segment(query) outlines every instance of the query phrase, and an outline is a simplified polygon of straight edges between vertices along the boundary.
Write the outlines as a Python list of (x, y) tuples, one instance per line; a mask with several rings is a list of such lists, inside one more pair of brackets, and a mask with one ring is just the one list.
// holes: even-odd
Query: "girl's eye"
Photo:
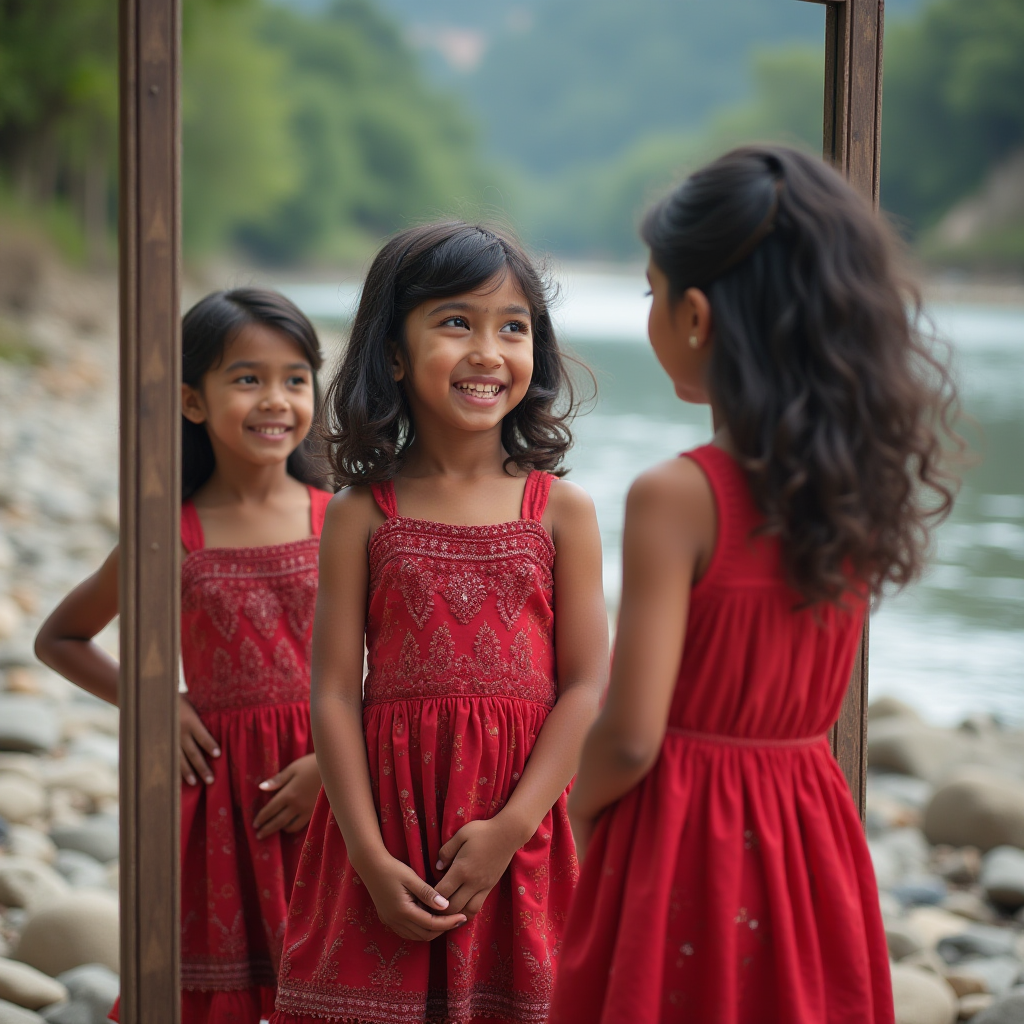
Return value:
[(291, 386), (305, 386), (308, 382), (304, 376), (297, 375), (289, 378), (288, 383)]
[(468, 323), (462, 316), (452, 316), (441, 322), (440, 326), (453, 326), (468, 329)]
[(509, 321), (502, 329), (505, 331), (516, 333), (529, 333), (529, 325), (522, 321)]
[(240, 377), (236, 379), (236, 383), (245, 384), (257, 384), (257, 378), (251, 374), (240, 376)]

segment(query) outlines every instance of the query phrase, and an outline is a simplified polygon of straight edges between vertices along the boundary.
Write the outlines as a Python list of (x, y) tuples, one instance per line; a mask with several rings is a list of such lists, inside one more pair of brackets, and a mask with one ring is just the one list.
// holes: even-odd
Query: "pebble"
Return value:
[(119, 764), (119, 741), (117, 737), (95, 732), (81, 733), (72, 739), (68, 745), (68, 754), (97, 760), (104, 763), (116, 771)]
[(29, 913), (14, 951), (14, 957), (54, 977), (83, 964), (99, 963), (116, 972), (119, 966), (118, 901), (113, 893), (84, 890), (71, 893), (61, 899), (48, 903)]
[(906, 916), (906, 921), (914, 927), (920, 935), (925, 946), (931, 949), (935, 949), (943, 938), (960, 934), (964, 931), (964, 919), (958, 915), (949, 912), (938, 907), (923, 906), (911, 909)]
[(0, 815), (10, 823), (22, 824), (39, 819), (46, 811), (46, 793), (41, 785), (19, 774), (9, 773), (0, 773)]
[(0, 998), (33, 1011), (68, 999), (68, 991), (64, 984), (23, 963), (0, 957)]
[(103, 864), (117, 859), (119, 855), (119, 827), (117, 818), (107, 815), (93, 815), (78, 824), (59, 825), (52, 828), (50, 834), (58, 848), (76, 850), (89, 855)]
[(903, 905), (938, 905), (944, 901), (948, 893), (947, 886), (943, 880), (934, 876), (907, 879), (892, 888), (892, 893)]
[(941, 908), (975, 922), (985, 924), (993, 924), (997, 919), (997, 914), (981, 897), (968, 890), (953, 890), (947, 894), (941, 904)]
[(959, 1013), (960, 1020), (970, 1020), (975, 1018), (977, 1014), (991, 1006), (994, 1000), (993, 995), (986, 993), (975, 993), (966, 995), (960, 998)]
[(876, 722), (884, 718), (898, 717), (920, 722), (921, 718), (916, 709), (895, 697), (886, 695), (874, 699), (870, 704), (868, 710), (868, 717), (869, 723)]
[(27, 752), (49, 752), (56, 747), (60, 739), (59, 723), (50, 701), (40, 698), (23, 695), (0, 694), (0, 750)]
[(992, 902), (1009, 911), (1014, 911), (1024, 907), (1024, 851), (1013, 846), (999, 846), (987, 853), (983, 860), (979, 882)]
[(933, 847), (931, 862), (932, 870), (952, 884), (969, 885), (977, 881), (981, 867), (981, 852), (975, 846), (953, 847), (943, 844)]
[[(87, 1019), (88, 1024), (105, 1024), (108, 1014), (120, 992), (120, 977), (103, 964), (92, 963), (83, 965), (63, 973), (56, 979), (66, 987), (72, 1004), (85, 1009), (89, 1015)], [(70, 1024), (55, 1019), (54, 1024)]]
[(976, 846), (985, 852), (1001, 845), (1024, 846), (1024, 785), (1020, 780), (985, 767), (973, 766), (962, 769), (937, 790), (926, 808), (924, 819), (924, 832), (930, 842), (961, 846)]
[(40, 691), (37, 675), (30, 666), (14, 665), (7, 669), (5, 677), (5, 688), (8, 693), (37, 695)]
[(33, 909), (66, 896), (70, 889), (65, 879), (46, 863), (21, 856), (0, 857), (0, 904), (10, 907)]
[(43, 782), (46, 787), (69, 789), (83, 795), (92, 806), (97, 806), (111, 800), (116, 800), (118, 795), (118, 779), (116, 771), (104, 762), (96, 759), (73, 757), (68, 757), (57, 761), (51, 762), (43, 772)]
[(34, 1012), (23, 1008), (5, 1000), (0, 999), (0, 1024), (42, 1024), (44, 1018)]
[(925, 945), (920, 932), (905, 920), (899, 920), (886, 925), (885, 932), (889, 955), (894, 961), (901, 961), (910, 956), (923, 950)]
[(1017, 989), (1002, 997), (995, 999), (991, 1005), (972, 1018), (973, 1024), (1021, 1024), (1024, 1020), (1024, 990)]
[(871, 768), (915, 777), (937, 785), (947, 777), (951, 769), (970, 762), (981, 742), (978, 737), (938, 728), (905, 716), (888, 716), (870, 723), (868, 733), (868, 763)]
[(1016, 955), (1018, 938), (1014, 931), (989, 925), (971, 924), (957, 934), (944, 937), (937, 943), (937, 950), (947, 963), (957, 963), (969, 957), (993, 957), (1006, 955), (1012, 956)]
[(997, 996), (1007, 993), (1018, 981), (1021, 975), (1022, 963), (1012, 956), (997, 956), (964, 961), (956, 965), (955, 974), (962, 978), (972, 978), (977, 980), (980, 991), (986, 991)]
[(897, 963), (892, 966), (892, 979), (896, 1024), (953, 1024), (957, 1020), (959, 1009), (958, 1002), (952, 990), (944, 980), (921, 968)]
[(106, 888), (108, 883), (108, 875), (106, 866), (87, 854), (73, 849), (63, 849), (58, 852), (54, 866), (57, 872), (63, 876), (73, 888)]

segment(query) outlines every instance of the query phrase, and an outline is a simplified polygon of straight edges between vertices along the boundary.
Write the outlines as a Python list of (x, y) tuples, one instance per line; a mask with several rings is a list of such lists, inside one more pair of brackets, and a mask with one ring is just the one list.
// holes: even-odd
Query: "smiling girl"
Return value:
[[(309, 647), (317, 580), (317, 541), (330, 495), (314, 486), (318, 474), (304, 444), (318, 405), (315, 373), (323, 361), (314, 328), (296, 307), (277, 293), (242, 288), (207, 296), (183, 320), (182, 445), (182, 663), (188, 694), (180, 696), (182, 798), (182, 1019), (190, 1024), (253, 1024), (272, 1010), (286, 909), (306, 827), (321, 784), (309, 728)], [(92, 640), (118, 611), (118, 553), (116, 548), (98, 572), (77, 587), (46, 620), (35, 643), (40, 659), (82, 687), (114, 704), (118, 696), (118, 665)]]
[(374, 261), (364, 287), (346, 356), (330, 388), (332, 463), (341, 491), (329, 506), (321, 549), (321, 584), (314, 627), (312, 714), (325, 792), (314, 811), (290, 907), (275, 1024), (501, 1021), (539, 1024), (546, 1020), (563, 927), (578, 865), (566, 815), (565, 793), (606, 678), (608, 637), (601, 582), (600, 543), (593, 503), (580, 488), (559, 479), (575, 402), (547, 309), (545, 286), (521, 248), (500, 234), (461, 222), (413, 228), (388, 241)]

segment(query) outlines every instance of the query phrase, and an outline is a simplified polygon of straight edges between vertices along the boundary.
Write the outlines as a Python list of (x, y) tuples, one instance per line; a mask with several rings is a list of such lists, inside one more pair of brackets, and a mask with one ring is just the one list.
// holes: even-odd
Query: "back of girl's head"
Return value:
[[(322, 365), (323, 359), (317, 334), (311, 323), (293, 303), (277, 292), (254, 288), (240, 288), (212, 293), (194, 305), (185, 315), (182, 322), (182, 382), (199, 389), (206, 373), (220, 365), (227, 346), (245, 326), (256, 324), (264, 325), (283, 334), (297, 345), (314, 370), (314, 422), (320, 405), (315, 373)], [(214, 453), (205, 427), (182, 418), (182, 498), (190, 498), (209, 478), (215, 466)], [(308, 436), (288, 458), (288, 472), (304, 483), (320, 485), (325, 477), (325, 467), (316, 458)]]
[(893, 234), (837, 172), (820, 160), (784, 147), (746, 147), (732, 151), (694, 174), (647, 213), (640, 232), (676, 299), (691, 287), (704, 291), (711, 305), (713, 341), (707, 389), (745, 469), (755, 500), (766, 517), (765, 531), (780, 537), (787, 576), (808, 602), (840, 600), (853, 578), (867, 584), (876, 596), (889, 583), (902, 587), (921, 573), (931, 526), (950, 510), (956, 484), (943, 467), (947, 439), (958, 442), (950, 424), (957, 403), (948, 372), (918, 331), (920, 295), (896, 270), (897, 243)]
[(393, 236), (379, 251), (368, 271), (343, 362), (328, 389), (326, 436), (337, 487), (393, 478), (416, 431), (402, 384), (394, 380), (393, 356), (405, 348), (404, 328), (408, 314), (424, 301), (471, 292), (494, 280), (510, 274), (526, 300), (531, 313), (534, 365), (532, 378), (525, 398), (502, 422), (502, 442), (511, 462), (522, 468), (564, 472), (557, 469), (573, 440), (568, 425), (576, 405), (571, 382), (550, 318), (547, 285), (521, 246), (507, 234), (486, 227), (455, 221), (412, 227)]

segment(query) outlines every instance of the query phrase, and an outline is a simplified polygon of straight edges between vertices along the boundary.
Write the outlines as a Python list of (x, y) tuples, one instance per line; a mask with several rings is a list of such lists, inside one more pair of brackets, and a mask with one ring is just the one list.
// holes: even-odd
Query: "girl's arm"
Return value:
[(373, 798), (363, 726), (362, 703), (363, 661), (368, 584), (367, 544), (373, 528), (374, 507), (368, 489), (347, 489), (335, 497), (328, 506), (320, 544), (318, 593), (313, 631), (311, 705), (314, 741), (324, 788), (344, 839), (349, 859), (371, 896), (382, 921), (400, 935), (411, 940), (430, 940), (464, 922), (465, 915), (441, 916), (449, 903), (407, 865), (390, 855), (383, 842)]
[(642, 475), (632, 486), (628, 495), (623, 543), (623, 585), (611, 680), (605, 704), (585, 743), (578, 778), (569, 799), (569, 810), (580, 853), (584, 853), (597, 818), (611, 804), (637, 785), (652, 767), (661, 749), (682, 655), (692, 581), (705, 570), (715, 543), (715, 507), (709, 484), (693, 460), (682, 458), (660, 465)]
[[(36, 637), (35, 652), (40, 661), (89, 692), (113, 704), (118, 704), (119, 667), (116, 660), (94, 642), (94, 637), (117, 616), (119, 605), (118, 576), (119, 552), (116, 547), (97, 572), (85, 580), (68, 595), (43, 623)], [(194, 709), (184, 697), (180, 697), (180, 768), (182, 776), (190, 785), (196, 785), (196, 772), (209, 784), (214, 780), (203, 753), (219, 757), (221, 751)]]
[(554, 485), (549, 506), (556, 553), (554, 572), (554, 637), (559, 695), (538, 736), (522, 777), (504, 808), (491, 819), (469, 822), (442, 848), (438, 870), (449, 869), (436, 888), (451, 900), (451, 912), (463, 909), (470, 918), (478, 912), (491, 888), (498, 882), (516, 851), (528, 842), (575, 774), (584, 738), (595, 717), (608, 675), (608, 624), (603, 592), (600, 536), (592, 499), (577, 485), (560, 481)]

